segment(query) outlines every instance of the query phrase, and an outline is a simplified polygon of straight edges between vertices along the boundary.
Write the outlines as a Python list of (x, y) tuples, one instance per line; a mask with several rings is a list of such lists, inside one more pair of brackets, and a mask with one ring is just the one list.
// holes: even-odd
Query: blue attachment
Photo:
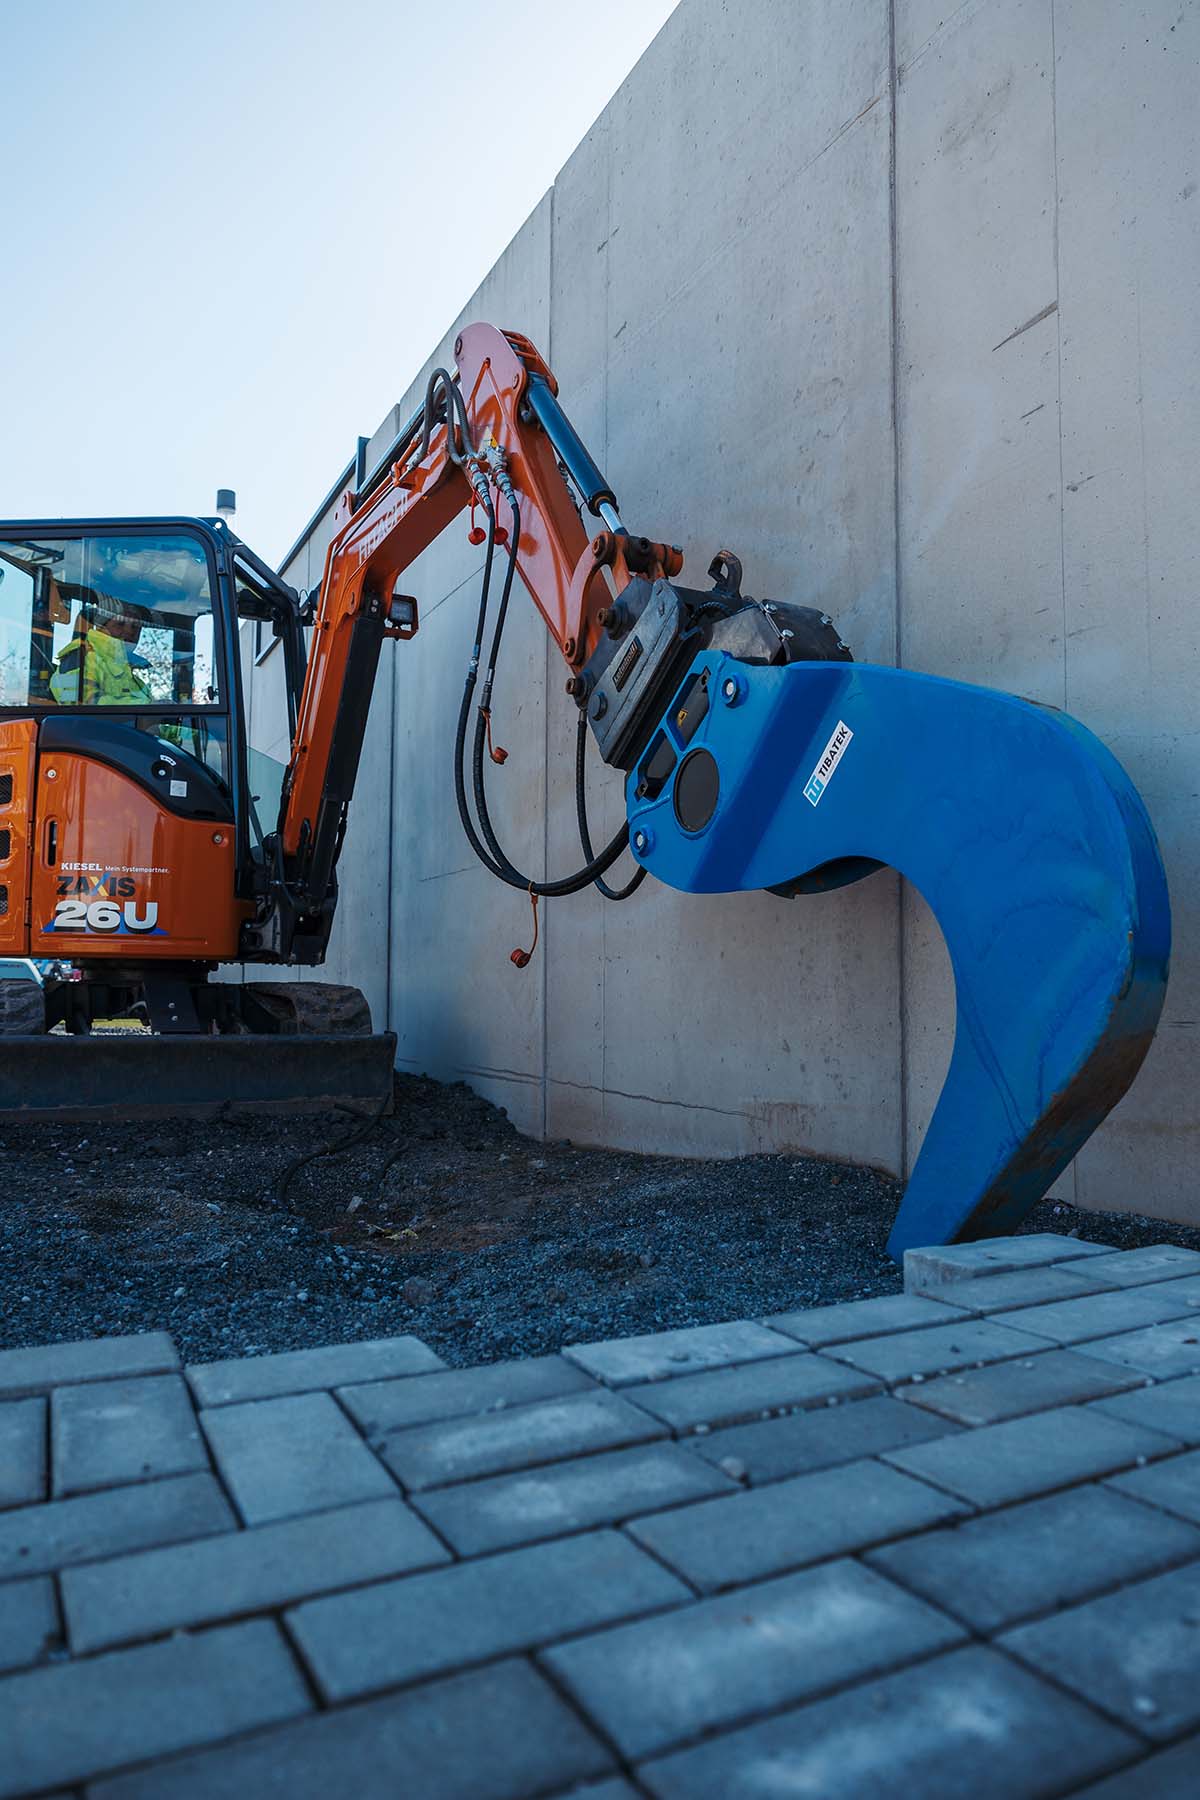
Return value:
[(997, 692), (916, 673), (860, 664), (801, 662), (781, 667), (747, 666), (714, 649), (697, 656), (687, 678), (707, 675), (709, 708), (685, 745), (671, 710), (663, 721), (680, 759), (659, 793), (638, 799), (639, 770), (630, 774), (626, 800), (635, 852), (657, 878), (683, 891), (712, 893), (790, 886), (812, 891), (857, 880), (885, 863), (901, 871), (925, 896), (943, 931), (957, 986), (957, 1027), (951, 1066), (887, 1246), (897, 1261), (908, 1247), (1012, 1232), (1127, 1089), (1149, 1048), (1164, 1000), (1170, 944), (1169, 902), (1158, 845), (1141, 799), (1119, 763), (1084, 727), (1066, 715)]

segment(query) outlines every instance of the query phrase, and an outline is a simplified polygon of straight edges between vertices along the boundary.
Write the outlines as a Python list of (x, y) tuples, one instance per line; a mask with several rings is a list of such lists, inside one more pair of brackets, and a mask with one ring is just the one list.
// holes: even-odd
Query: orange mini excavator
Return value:
[[(952, 1064), (893, 1238), (893, 1248), (1013, 1227), (1131, 1083), (1154, 1033), (1166, 981), (1170, 917), (1158, 848), (1139, 796), (1113, 757), (1074, 720), (1005, 695), (908, 671), (855, 663), (825, 613), (742, 595), (739, 559), (718, 552), (705, 590), (680, 586), (681, 550), (627, 530), (611, 489), (560, 407), (553, 373), (525, 337), (476, 323), (455, 342), (456, 371), (434, 370), (421, 405), (378, 463), (342, 495), (319, 591), (302, 599), (215, 518), (0, 523), (0, 1035), (0, 1115), (322, 1104), (388, 1094), (395, 1039), (375, 1034), (360, 993), (322, 983), (212, 981), (221, 964), (321, 965), (337, 903), (336, 876), (382, 642), (417, 634), (418, 602), (403, 591), (404, 570), (467, 509), (485, 561), (456, 734), (453, 777), (464, 833), (492, 875), (538, 900), (597, 886), (610, 899), (627, 898), (647, 873), (690, 893), (760, 889), (795, 896), (845, 885), (890, 864), (919, 885), (941, 923), (955, 973), (959, 1017)], [(576, 794), (583, 863), (571, 875), (539, 881), (517, 867), (499, 842), (486, 797), (493, 681), (515, 578), (520, 577), (561, 649), (578, 718)], [(242, 619), (265, 621), (282, 641), (291, 732), (285, 769), (248, 743), (237, 641)], [(595, 852), (582, 795), (587, 736), (626, 780), (627, 822)], [(640, 866), (620, 887), (605, 879), (627, 847)], [(109, 1020), (140, 1022), (141, 1030), (93, 1031)]]

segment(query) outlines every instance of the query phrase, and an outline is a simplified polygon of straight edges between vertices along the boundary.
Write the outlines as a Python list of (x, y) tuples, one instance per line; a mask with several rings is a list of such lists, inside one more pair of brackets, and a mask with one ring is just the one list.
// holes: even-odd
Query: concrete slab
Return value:
[(45, 1575), (6, 1583), (0, 1593), (0, 1673), (38, 1662), (49, 1648), (61, 1648), (62, 1639), (58, 1608), (53, 1580)]
[(732, 1489), (733, 1482), (675, 1444), (656, 1443), (546, 1466), (539, 1470), (476, 1481), (464, 1487), (436, 1490), (416, 1496), (413, 1504), (460, 1555), (475, 1555), (619, 1521), (669, 1505), (679, 1504)]
[(980, 1428), (960, 1436), (884, 1453), (887, 1461), (983, 1508), (1003, 1505), (1121, 1469), (1175, 1449), (1172, 1439), (1080, 1407), (1064, 1407)]
[(1136, 1739), (988, 1648), (961, 1649), (810, 1705), (791, 1710), (639, 1768), (639, 1777), (657, 1800), (757, 1800), (764, 1793), (821, 1795), (822, 1800), (853, 1800), (878, 1791), (882, 1772), (897, 1793), (920, 1794), (922, 1800), (956, 1800), (966, 1792), (980, 1800), (1013, 1800), (1014, 1795), (1067, 1789), (1137, 1754)]
[(1144, 1288), (1118, 1289), (1081, 1299), (1065, 1300), (994, 1315), (994, 1323), (1013, 1327), (1060, 1344), (1078, 1344), (1084, 1341), (1129, 1332), (1191, 1314), (1191, 1327), (1200, 1332), (1200, 1318), (1195, 1317), (1189, 1296), (1171, 1294), (1171, 1287), (1184, 1285), (1167, 1282)]
[[(897, 1397), (966, 1425), (986, 1425), (1027, 1414), (1119, 1394), (1139, 1383), (1136, 1374), (1066, 1350), (1047, 1349), (1035, 1356), (964, 1371), (917, 1385), (906, 1385), (897, 1390)], [(1132, 1421), (1152, 1425), (1149, 1419)]]
[(730, 1324), (696, 1327), (594, 1343), (565, 1346), (563, 1355), (593, 1376), (616, 1388), (703, 1370), (789, 1354), (795, 1346), (789, 1337), (748, 1321), (738, 1321)]
[[(1089, 1258), (1076, 1265), (1047, 1265), (984, 1277), (956, 1291), (956, 1305), (974, 1313), (985, 1314), (1050, 1303), (1104, 1290), (1108, 1284), (1090, 1271), (1102, 1269), (1113, 1258)], [(1077, 1268), (1089, 1272), (1085, 1275), (1075, 1272)]]
[(56, 1386), (128, 1376), (163, 1373), (178, 1369), (179, 1357), (171, 1338), (164, 1332), (146, 1333), (0, 1351), (0, 1399), (10, 1399), (46, 1393)]
[(200, 1417), (217, 1465), (245, 1523), (251, 1525), (363, 1500), (395, 1497), (397, 1488), (329, 1394), (313, 1393), (227, 1406), (202, 1412)]
[(1200, 1713), (1200, 1562), (1141, 1582), (1048, 1619), (1007, 1632), (999, 1641), (1003, 1648), (1136, 1731), (1159, 1740), (1173, 1738), (1196, 1726)]
[(680, 1433), (785, 1411), (807, 1410), (878, 1392), (878, 1379), (844, 1367), (821, 1356), (801, 1353), (625, 1389), (627, 1398)]
[(867, 1560), (886, 1575), (986, 1635), (1042, 1614), (1052, 1613), (1114, 1587), (1200, 1558), (1200, 1535), (1181, 1521), (1153, 1515), (1105, 1487), (1087, 1485), (969, 1520), (951, 1529), (935, 1530), (870, 1552)]
[(390, 1377), (422, 1375), (445, 1367), (443, 1360), (416, 1337), (407, 1336), (193, 1365), (186, 1372), (199, 1404), (210, 1407), (332, 1388), (347, 1384), (382, 1380)]
[(730, 1457), (745, 1468), (747, 1478), (754, 1485), (852, 1461), (906, 1445), (922, 1443), (957, 1431), (952, 1423), (888, 1397), (880, 1396), (855, 1401), (851, 1404), (723, 1430), (691, 1442), (691, 1449), (718, 1466)]
[[(1143, 1376), (1129, 1392), (1109, 1396), (1094, 1403), (1098, 1410), (1170, 1436), (1185, 1444), (1200, 1444), (1200, 1375), (1148, 1384)], [(1120, 1365), (1104, 1365), (1119, 1369)]]
[(1078, 1792), (1076, 1800), (1144, 1800), (1151, 1795), (1157, 1800), (1193, 1800), (1200, 1787), (1200, 1734), (1158, 1753)]
[(671, 1607), (692, 1598), (689, 1588), (616, 1531), (601, 1531), (482, 1558), (436, 1574), (376, 1584), (357, 1592), (309, 1602), (288, 1613), (288, 1626), (325, 1701), (331, 1704), (554, 1642), (599, 1627)]
[(398, 1497), (338, 1509), (66, 1570), (60, 1580), (72, 1651), (78, 1654), (283, 1607), (313, 1595), (386, 1578), (450, 1561), (448, 1551)]
[(839, 1343), (829, 1353), (892, 1384), (920, 1375), (926, 1375), (1028, 1355), (1044, 1346), (1042, 1340), (1015, 1324), (962, 1316), (956, 1324), (886, 1336)]
[(963, 1283), (1041, 1266), (1078, 1261), (1085, 1257), (1114, 1253), (1105, 1245), (1090, 1246), (1082, 1240), (1053, 1233), (1029, 1233), (1005, 1238), (987, 1239), (972, 1243), (914, 1249), (904, 1252), (904, 1281), (906, 1294), (938, 1295)]
[(1089, 1259), (1081, 1265), (1069, 1263), (1061, 1265), (1061, 1274), (1084, 1273), (1098, 1284), (1122, 1287), (1135, 1286), (1200, 1274), (1200, 1252), (1165, 1243), (1114, 1254), (1095, 1264)]
[(204, 1536), (231, 1529), (237, 1521), (217, 1482), (210, 1474), (194, 1474), (17, 1509), (0, 1516), (0, 1581), (18, 1576), (50, 1571), (140, 1548)]
[(1116, 1336), (1091, 1339), (1078, 1345), (1079, 1353), (1124, 1366), (1160, 1381), (1200, 1373), (1200, 1318), (1189, 1316)]
[(585, 1372), (561, 1357), (553, 1355), (411, 1377), (336, 1388), (337, 1398), (371, 1440), (391, 1431), (456, 1417), (480, 1414), (510, 1406), (594, 1389), (595, 1383)]
[(1136, 1469), (1112, 1479), (1111, 1485), (1118, 1491), (1200, 1525), (1200, 1451), (1193, 1451), (1183, 1455), (1174, 1456), (1150, 1467)]
[(771, 1316), (764, 1322), (773, 1329), (781, 1331), (814, 1349), (854, 1339), (935, 1325), (954, 1323), (961, 1313), (940, 1302), (903, 1294)]
[(244, 1800), (250, 1795), (292, 1800), (329, 1800), (330, 1794), (352, 1793), (356, 1800), (396, 1800), (398, 1778), (413, 1793), (445, 1800), (519, 1800), (523, 1795), (559, 1793), (612, 1766), (611, 1756), (533, 1668), (512, 1660), (360, 1706), (325, 1713), (204, 1753), (92, 1785), (88, 1800)]
[(847, 1554), (969, 1513), (968, 1507), (873, 1460), (859, 1460), (757, 1489), (634, 1520), (627, 1528), (632, 1536), (703, 1592), (713, 1592)]
[(841, 1561), (696, 1604), (688, 1609), (583, 1638), (544, 1653), (541, 1659), (584, 1711), (630, 1759), (653, 1755), (713, 1727), (727, 1728), (749, 1715), (777, 1708), (953, 1644), (961, 1628), (853, 1561)]
[(184, 1382), (179, 1375), (162, 1375), (56, 1388), (52, 1396), (50, 1421), (54, 1493), (56, 1497), (153, 1478), (208, 1470), (208, 1456)]
[(27, 1504), (44, 1499), (47, 1489), (47, 1405), (43, 1398), (30, 1399), (0, 1403), (0, 1509)]

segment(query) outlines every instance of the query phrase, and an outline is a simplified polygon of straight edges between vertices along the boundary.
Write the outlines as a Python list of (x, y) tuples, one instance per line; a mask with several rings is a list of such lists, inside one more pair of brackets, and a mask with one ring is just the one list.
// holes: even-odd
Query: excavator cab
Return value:
[[(358, 990), (209, 980), (219, 965), (241, 961), (243, 926), (254, 917), (266, 884), (283, 764), (289, 752), (302, 674), (304, 611), (299, 597), (217, 519), (20, 522), (0, 525), (0, 955), (71, 965), (73, 980), (51, 973), (43, 984), (0, 981), (0, 1035), (87, 1037), (95, 1026), (127, 1044), (138, 1032), (196, 1040), (343, 1030), (370, 1035), (369, 1014)], [(279, 761), (248, 747), (237, 630), (246, 618), (267, 621), (284, 643), (288, 717), (280, 721)], [(40, 1085), (37, 1109), (54, 1105), (61, 1078)], [(389, 1040), (382, 1038), (376, 1062), (390, 1062)]]

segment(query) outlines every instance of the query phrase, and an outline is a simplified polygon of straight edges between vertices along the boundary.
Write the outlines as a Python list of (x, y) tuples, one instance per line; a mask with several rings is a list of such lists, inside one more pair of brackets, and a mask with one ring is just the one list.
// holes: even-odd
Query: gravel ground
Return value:
[[(399, 1076), (395, 1113), (357, 1143), (296, 1170), (281, 1206), (276, 1191), (289, 1164), (356, 1129), (345, 1116), (151, 1124), (0, 1127), (6, 1198), (0, 1229), (0, 1345), (9, 1347), (160, 1328), (172, 1333), (188, 1361), (415, 1332), (455, 1366), (544, 1352), (558, 1345), (899, 1292), (902, 1278), (883, 1248), (901, 1194), (898, 1183), (875, 1171), (795, 1156), (692, 1161), (532, 1142), (465, 1087)], [(1044, 1201), (1024, 1229), (1065, 1231), (1123, 1247), (1168, 1240), (1200, 1248), (1200, 1232), (1130, 1215), (1096, 1215)]]

